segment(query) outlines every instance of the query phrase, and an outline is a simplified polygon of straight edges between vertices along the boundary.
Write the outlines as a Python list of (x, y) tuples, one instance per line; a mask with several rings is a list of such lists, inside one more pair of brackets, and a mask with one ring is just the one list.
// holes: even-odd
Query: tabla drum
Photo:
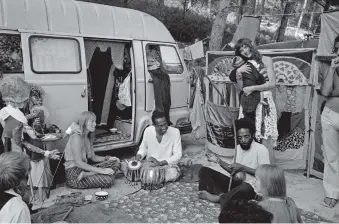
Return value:
[(165, 183), (166, 167), (167, 166), (156, 166), (154, 167), (149, 164), (151, 163), (146, 162), (142, 164), (142, 165), (140, 173), (141, 184), (141, 188), (145, 190), (155, 190), (159, 189), (163, 187)]
[(130, 160), (128, 161), (127, 162), (127, 168), (125, 172), (126, 182), (132, 185), (134, 184), (136, 185), (140, 180), (140, 174), (141, 166), (141, 162), (136, 160)]

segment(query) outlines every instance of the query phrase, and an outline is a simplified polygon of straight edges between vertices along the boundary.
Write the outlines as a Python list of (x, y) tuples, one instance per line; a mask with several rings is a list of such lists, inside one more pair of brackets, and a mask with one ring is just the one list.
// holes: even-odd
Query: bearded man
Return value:
[[(265, 164), (270, 164), (269, 154), (268, 150), (265, 146), (254, 141), (255, 131), (254, 123), (246, 118), (243, 118), (235, 121), (238, 145), (237, 150), (236, 159), (234, 164), (228, 164), (215, 155), (209, 155), (208, 160), (218, 164), (231, 175), (234, 177), (231, 186), (231, 191), (228, 192), (230, 177), (227, 176), (219, 172), (207, 167), (202, 167), (199, 173), (199, 197), (208, 201), (224, 204), (233, 199), (243, 199), (250, 200), (255, 199), (256, 195), (254, 187), (255, 177), (254, 177), (256, 168), (260, 165)], [(236, 176), (242, 176), (237, 180)]]

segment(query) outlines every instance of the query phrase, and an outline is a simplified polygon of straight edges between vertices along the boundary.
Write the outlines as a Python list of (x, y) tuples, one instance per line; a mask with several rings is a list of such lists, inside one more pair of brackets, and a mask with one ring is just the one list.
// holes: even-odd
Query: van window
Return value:
[(146, 47), (146, 52), (151, 54), (154, 59), (155, 59), (162, 64), (162, 65), (168, 73), (169, 74), (182, 74), (184, 70), (177, 51), (175, 47), (166, 45), (162, 45), (148, 44)]
[(81, 72), (80, 47), (78, 42), (76, 39), (66, 38), (45, 37), (37, 36), (32, 36), (30, 39), (30, 46), (31, 62), (32, 70), (36, 73), (77, 73)]
[(4, 73), (14, 73), (23, 72), (23, 59), (21, 45), (21, 39), (19, 35), (0, 34), (0, 70), (1, 68)]

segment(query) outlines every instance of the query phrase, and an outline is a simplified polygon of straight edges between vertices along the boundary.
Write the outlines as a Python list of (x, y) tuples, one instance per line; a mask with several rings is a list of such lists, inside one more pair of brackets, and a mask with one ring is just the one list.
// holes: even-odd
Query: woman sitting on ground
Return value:
[(263, 201), (259, 202), (258, 204), (268, 211), (272, 213), (274, 217), (273, 219), (273, 223), (303, 223), (301, 216), (295, 203), (293, 199), (286, 196), (286, 182), (284, 172), (282, 169), (275, 165), (271, 165), (265, 164), (258, 167), (255, 174), (256, 180), (255, 187), (258, 194), (262, 195)]
[(30, 159), (26, 153), (20, 152), (6, 152), (0, 155), (0, 223), (31, 223), (31, 218), (29, 209), (27, 205), (23, 200), (21, 196), (23, 192), (19, 193), (19, 188), (22, 187), (25, 182), (30, 171)]
[[(93, 148), (93, 141), (96, 124), (96, 117), (94, 113), (87, 111), (81, 113), (77, 121), (72, 126), (72, 132), (65, 149), (65, 164), (66, 182), (69, 187), (78, 189), (101, 188), (108, 188), (112, 186), (114, 182), (116, 174), (120, 167), (120, 161), (118, 158), (109, 156), (104, 157), (95, 155)], [(98, 164), (92, 166), (88, 164), (88, 159)]]

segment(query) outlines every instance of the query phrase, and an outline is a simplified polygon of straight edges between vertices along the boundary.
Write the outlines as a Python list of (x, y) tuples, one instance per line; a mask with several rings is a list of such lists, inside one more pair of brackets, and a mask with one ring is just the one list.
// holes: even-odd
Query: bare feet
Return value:
[(220, 201), (220, 196), (218, 195), (214, 195), (206, 191), (199, 191), (198, 194), (199, 198), (201, 199), (210, 201), (216, 203)]

